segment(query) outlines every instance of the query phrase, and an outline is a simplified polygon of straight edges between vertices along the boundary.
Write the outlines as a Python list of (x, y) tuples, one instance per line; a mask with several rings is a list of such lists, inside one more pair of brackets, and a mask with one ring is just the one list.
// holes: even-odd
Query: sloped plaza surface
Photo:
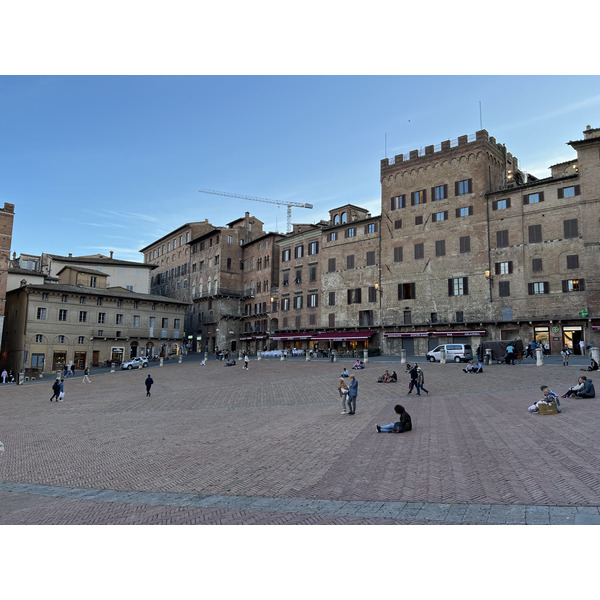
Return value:
[[(600, 520), (600, 441), (597, 434), (600, 422), (595, 399), (564, 399), (562, 415), (532, 416), (526, 408), (541, 397), (540, 384), (547, 384), (561, 396), (577, 379), (588, 360), (578, 357), (566, 368), (556, 362), (539, 367), (530, 359), (519, 365), (489, 365), (481, 375), (466, 375), (462, 365), (418, 362), (424, 368), (429, 395), (407, 395), (409, 377), (398, 360), (382, 358), (355, 372), (360, 384), (356, 416), (343, 415), (336, 387), (341, 370), (352, 362), (252, 360), (248, 371), (211, 359), (202, 367), (196, 357), (185, 357), (181, 365), (175, 361), (141, 370), (92, 374), (92, 384), (83, 384), (81, 376), (65, 381), (66, 397), (63, 403), (50, 402), (52, 380), (0, 386), (0, 438), (6, 450), (0, 454), (0, 524), (586, 524)], [(414, 431), (400, 435), (377, 433), (375, 425), (393, 422), (393, 405), (402, 403), (413, 418)], [(397, 370), (399, 383), (376, 383), (384, 369)], [(146, 397), (144, 380), (149, 373), (154, 380), (151, 397)]]

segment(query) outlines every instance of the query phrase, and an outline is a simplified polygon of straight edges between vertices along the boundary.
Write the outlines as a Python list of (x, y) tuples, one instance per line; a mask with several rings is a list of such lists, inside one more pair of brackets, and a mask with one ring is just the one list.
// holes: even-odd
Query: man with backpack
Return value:
[(56, 400), (58, 402), (60, 390), (60, 384), (58, 379), (57, 379), (52, 386), (53, 394), (53, 395), (50, 399), (50, 401)]

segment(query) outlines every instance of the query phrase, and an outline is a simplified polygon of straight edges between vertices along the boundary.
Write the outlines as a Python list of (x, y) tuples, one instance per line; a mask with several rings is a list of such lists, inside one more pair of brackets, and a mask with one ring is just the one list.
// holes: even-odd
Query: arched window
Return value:
[(335, 215), (334, 216), (334, 225), (339, 225), (340, 223), (340, 218), (338, 214), (337, 214)]
[(347, 222), (347, 213), (345, 212), (343, 212), (341, 216), (341, 220), (342, 224), (348, 223)]

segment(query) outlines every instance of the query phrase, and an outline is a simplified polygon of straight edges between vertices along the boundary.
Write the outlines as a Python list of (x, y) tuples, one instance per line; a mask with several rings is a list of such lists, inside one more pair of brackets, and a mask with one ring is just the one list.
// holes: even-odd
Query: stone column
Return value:
[(592, 360), (593, 359), (598, 363), (600, 363), (600, 348), (596, 347), (592, 347), (590, 350)]
[(401, 364), (406, 364), (406, 349), (402, 348), (400, 351), (401, 360)]
[(445, 364), (446, 362), (446, 354), (445, 349), (442, 349), (440, 355), (441, 353), (440, 360), (440, 364)]
[(363, 350), (363, 356), (364, 360), (363, 361), (365, 364), (369, 362), (368, 355), (368, 350), (364, 349), (366, 350)]
[(543, 353), (543, 349), (537, 346), (535, 350), (536, 354), (536, 366), (543, 366), (544, 362)]
[(262, 353), (263, 352), (259, 351), (257, 353), (257, 360), (261, 360), (262, 358)]
[(164, 357), (160, 357), (159, 367), (163, 367), (164, 363)]

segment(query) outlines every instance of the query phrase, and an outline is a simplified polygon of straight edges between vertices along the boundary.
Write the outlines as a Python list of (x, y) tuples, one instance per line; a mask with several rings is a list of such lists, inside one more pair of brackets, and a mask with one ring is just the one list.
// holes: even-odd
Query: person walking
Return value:
[(429, 392), (425, 387), (424, 389), (424, 374), (421, 368), (417, 367), (418, 378), (417, 379), (417, 390), (420, 387), (421, 390), (425, 391), (428, 396)]
[(245, 354), (244, 357), (244, 370), (249, 370), (249, 358), (248, 354)]
[(146, 395), (147, 397), (151, 396), (151, 386), (152, 386), (154, 382), (151, 376), (149, 375), (148, 375), (145, 381), (146, 391), (147, 392)]
[(58, 402), (63, 402), (65, 394), (64, 389), (64, 379), (61, 379), (59, 385), (59, 389)]
[(6, 379), (8, 375), (8, 373), (5, 368), (2, 372), (1, 376), (2, 378), (2, 382), (3, 384), (6, 383)]
[(53, 394), (53, 395), (50, 399), (50, 401), (56, 400), (58, 402), (60, 390), (60, 383), (58, 379), (57, 379), (52, 386)]
[(84, 376), (82, 382), (85, 383), (91, 383), (91, 381), (89, 377), (89, 366), (86, 366), (84, 370)]
[(347, 414), (348, 388), (344, 380), (341, 376), (339, 379), (339, 384), (337, 388), (340, 396), (342, 400), (342, 410), (341, 414), (343, 415)]
[(408, 394), (411, 394), (414, 387), (416, 386), (417, 392), (416, 396), (420, 396), (420, 386), (418, 381), (419, 377), (418, 372), (418, 367), (416, 363), (411, 369), (410, 374), (411, 379), (410, 381)]
[(356, 410), (356, 405), (358, 390), (358, 382), (353, 373), (350, 377), (350, 383), (348, 393), (348, 406), (350, 410), (348, 413), (350, 415), (354, 415)]

